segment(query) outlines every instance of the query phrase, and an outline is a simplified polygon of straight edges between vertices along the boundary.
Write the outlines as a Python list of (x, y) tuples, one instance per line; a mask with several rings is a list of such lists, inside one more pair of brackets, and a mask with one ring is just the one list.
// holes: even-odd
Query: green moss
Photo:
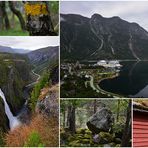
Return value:
[(101, 145), (102, 144), (111, 143), (113, 141), (113, 137), (110, 133), (104, 132), (100, 132), (99, 134), (100, 140)]
[(108, 144), (112, 147), (115, 147), (116, 145), (116, 143), (112, 142)]
[(90, 134), (85, 134), (84, 137), (86, 139), (92, 139), (92, 135)]
[(74, 147), (78, 147), (82, 144), (78, 141), (80, 140), (76, 140), (71, 142), (70, 141), (69, 146)]
[(114, 142), (117, 144), (121, 144), (121, 139), (119, 138), (114, 138)]
[(120, 146), (122, 145), (119, 144), (115, 145), (115, 147), (122, 147)]
[(77, 129), (76, 133), (79, 134), (85, 134), (86, 129), (80, 128), (78, 129)]
[(60, 136), (60, 138), (64, 140), (68, 140), (68, 139), (71, 135), (69, 132), (61, 131)]

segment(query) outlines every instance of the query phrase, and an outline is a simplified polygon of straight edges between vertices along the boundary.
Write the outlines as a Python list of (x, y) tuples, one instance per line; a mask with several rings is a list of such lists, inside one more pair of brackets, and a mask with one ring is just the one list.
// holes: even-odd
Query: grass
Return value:
[[(8, 15), (10, 23), (11, 29), (7, 30), (7, 29), (0, 30), (0, 36), (29, 36), (29, 32), (27, 31), (23, 31), (21, 28), (20, 23), (17, 17), (15, 15), (13, 19), (12, 17), (12, 13), (9, 13)], [(12, 18), (13, 20), (15, 25), (13, 26), (11, 22), (12, 22)], [(24, 19), (25, 19), (25, 18), (23, 15)]]
[(25, 31), (23, 31), (20, 29), (14, 28), (16, 29), (2, 30), (0, 32), (0, 36), (29, 36), (29, 32)]

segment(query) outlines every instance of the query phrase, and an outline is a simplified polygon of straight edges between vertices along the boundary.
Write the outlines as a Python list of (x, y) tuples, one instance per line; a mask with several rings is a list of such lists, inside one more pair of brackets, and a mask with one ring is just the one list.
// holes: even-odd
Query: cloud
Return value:
[(4, 38), (4, 36), (2, 37), (1, 35), (0, 40), (0, 45), (2, 46), (6, 46), (14, 48), (22, 49), (33, 50), (49, 46), (59, 46), (59, 37), (55, 36), (57, 37), (53, 37), (47, 36), (49, 37), (42, 36), (44, 37), (40, 36), (42, 37), (27, 37), (29, 36), (22, 37), (24, 36), (16, 37), (9, 37), (5, 36)]
[(148, 10), (148, 1), (62, 1), (61, 4), (61, 13), (69, 13), (80, 14), (84, 16), (91, 17), (94, 13), (98, 13), (105, 17), (119, 16), (120, 17), (130, 22), (135, 22), (142, 26), (143, 27), (148, 30), (148, 20), (145, 18), (147, 18)]

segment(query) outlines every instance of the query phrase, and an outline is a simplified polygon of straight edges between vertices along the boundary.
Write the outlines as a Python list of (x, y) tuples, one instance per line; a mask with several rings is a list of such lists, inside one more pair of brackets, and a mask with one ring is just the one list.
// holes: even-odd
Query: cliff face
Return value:
[(98, 14), (94, 14), (91, 18), (87, 18), (80, 15), (70, 14), (61, 14), (61, 57), (63, 60), (68, 59), (80, 60), (99, 59), (132, 59), (139, 60), (148, 59), (148, 32), (139, 25), (135, 23), (130, 23), (118, 17), (106, 18), (105, 18)]
[(54, 117), (58, 118), (59, 110), (59, 95), (58, 97), (59, 91), (58, 93), (59, 87), (57, 83), (56, 85), (54, 85), (51, 87), (48, 86), (43, 88), (40, 93), (36, 107), (36, 112), (40, 112), (44, 113), (50, 117)]
[[(9, 56), (6, 58), (2, 58), (2, 54), (0, 60), (0, 87), (5, 95), (7, 102), (8, 103), (11, 110), (14, 115), (17, 115), (18, 112), (21, 108), (24, 103), (23, 89), (23, 88), (30, 79), (30, 68), (25, 59), (17, 59), (17, 60)], [(0, 128), (1, 126), (3, 130), (6, 130), (8, 127), (8, 120), (6, 115), (5, 112), (3, 100), (0, 97)]]

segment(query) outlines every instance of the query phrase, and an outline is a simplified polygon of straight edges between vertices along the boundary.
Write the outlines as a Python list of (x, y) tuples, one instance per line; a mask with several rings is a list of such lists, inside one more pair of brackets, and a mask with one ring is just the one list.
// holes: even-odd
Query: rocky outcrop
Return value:
[(92, 130), (92, 133), (96, 134), (102, 131), (104, 131), (108, 132), (111, 127), (113, 122), (113, 118), (112, 113), (108, 108), (104, 107), (102, 108), (95, 113), (92, 117), (90, 117), (89, 121), (87, 123), (88, 128), (91, 132)]
[(37, 103), (36, 108), (36, 112), (43, 113), (44, 113), (50, 117), (54, 117), (58, 118), (59, 112), (59, 101), (58, 103), (59, 99), (58, 95), (59, 91), (59, 87), (58, 85), (58, 84), (51, 87), (46, 87), (42, 89)]

